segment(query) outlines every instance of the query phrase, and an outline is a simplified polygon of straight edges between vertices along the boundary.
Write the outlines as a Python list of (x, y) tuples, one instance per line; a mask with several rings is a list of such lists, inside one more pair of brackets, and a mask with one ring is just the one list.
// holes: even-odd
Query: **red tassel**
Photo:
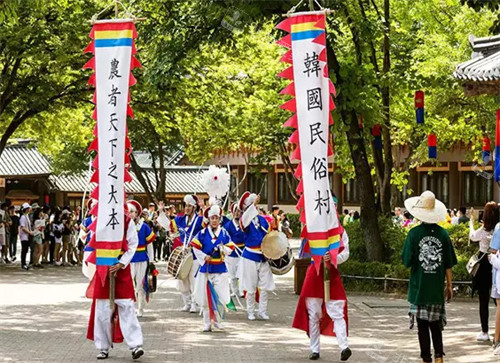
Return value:
[(299, 195), (303, 194), (303, 180), (301, 179), (296, 189), (296, 193)]
[(90, 196), (93, 199), (98, 200), (99, 192), (99, 188), (100, 187), (96, 186), (91, 193)]
[(84, 54), (89, 53), (95, 53), (95, 47), (93, 39), (87, 46), (84, 51)]
[(336, 107), (332, 96), (330, 94), (329, 103), (329, 111), (333, 111)]
[(325, 78), (329, 78), (328, 66), (326, 63), (325, 66), (323, 68), (323, 75)]
[(297, 203), (297, 207), (301, 208), (301, 209), (305, 208), (305, 200), (304, 195), (301, 195)]
[[(98, 183), (99, 181), (99, 174), (97, 170), (95, 170), (92, 175), (92, 176), (90, 180), (91, 183)], [(97, 206), (97, 203), (96, 204)]]
[(326, 46), (320, 53), (318, 57), (319, 62), (320, 61), (327, 62), (326, 50)]
[(134, 119), (134, 114), (132, 109), (129, 104), (128, 106), (127, 104), (127, 116), (128, 116), (133, 119)]
[(86, 63), (85, 64), (82, 69), (91, 69), (95, 70), (95, 57), (93, 57)]
[(97, 108), (94, 108), (92, 115), (92, 120), (93, 118), (96, 122), (97, 120)]
[(285, 47), (289, 49), (291, 49), (291, 34), (287, 34), (286, 36), (278, 40), (276, 43), (277, 44), (281, 46)]
[(298, 129), (296, 129), (289, 138), (288, 141), (290, 143), (297, 144), (298, 146), (299, 142), (299, 134)]
[(124, 174), (124, 182), (132, 182), (132, 178), (128, 170), (125, 169)]
[(290, 111), (294, 113), (298, 112), (297, 111), (296, 106), (296, 99), (294, 98), (286, 102), (280, 106), (281, 109)]
[(132, 56), (131, 59), (131, 70), (135, 69), (136, 68), (142, 68), (142, 66), (135, 56)]
[(292, 52), (293, 51), (289, 50), (280, 58), (280, 62), (282, 62), (292, 64), (293, 62), (292, 56)]
[(292, 152), (291, 156), (292, 160), (301, 160), (300, 147), (298, 144), (297, 146), (293, 152)]
[(325, 15), (320, 15), (319, 21), (314, 25), (315, 28), (319, 28), (324, 29), (326, 28)]
[(298, 127), (298, 123), (297, 116), (298, 115), (294, 114), (287, 120), (283, 126), (284, 127), (291, 127), (297, 129)]
[(335, 85), (333, 83), (329, 78), (329, 92), (333, 94), (335, 98), (337, 96), (336, 91)]
[(295, 89), (294, 82), (292, 82), (283, 89), (280, 93), (282, 95), (290, 95), (294, 97), (295, 97)]
[(131, 73), (130, 72), (129, 79), (129, 87), (130, 87), (134, 86), (137, 82), (137, 81), (133, 74)]
[(97, 216), (98, 208), (98, 204), (97, 202), (93, 204), (91, 208), (89, 213), (92, 215)]
[(326, 44), (326, 33), (324, 32), (323, 31), (320, 35), (313, 40), (313, 43), (319, 44), (325, 46)]
[(329, 124), (330, 126), (334, 124), (333, 118), (330, 112), (329, 115)]
[(94, 127), (93, 131), (93, 135), (96, 139), (97, 138), (98, 132), (98, 130), (97, 123)]
[(293, 73), (293, 66), (291, 66), (286, 69), (278, 74), (278, 77), (288, 79), (292, 81), (293, 81), (294, 78)]
[(291, 32), (291, 27), (293, 20), (293, 18), (286, 18), (286, 19), (280, 22), (275, 28), (278, 29), (285, 31), (289, 33)]
[(90, 77), (87, 84), (90, 86), (91, 86), (91, 85), (95, 87), (95, 73), (93, 73)]
[(294, 174), (294, 175), (297, 179), (301, 179), (302, 177), (302, 170), (301, 163), (299, 163), (296, 168)]
[(96, 137), (95, 139), (93, 139), (88, 149), (88, 152), (94, 151), (98, 151), (98, 142)]
[(97, 154), (92, 163), (92, 167), (95, 169), (98, 169), (98, 156)]
[(305, 212), (306, 211), (302, 209), (301, 213), (300, 214), (300, 219), (301, 223), (306, 224)]

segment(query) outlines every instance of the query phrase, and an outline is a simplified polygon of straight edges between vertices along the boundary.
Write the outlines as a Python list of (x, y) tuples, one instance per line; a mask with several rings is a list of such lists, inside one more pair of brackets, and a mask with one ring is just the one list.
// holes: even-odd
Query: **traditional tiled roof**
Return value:
[(30, 176), (41, 175), (47, 175), (51, 173), (51, 168), (49, 160), (34, 147), (29, 147), (26, 142), (21, 142), (19, 143), (6, 146), (0, 157), (0, 177)]
[(469, 38), (473, 51), (471, 59), (465, 62), (458, 64), (454, 73), (455, 77), (463, 80), (484, 82), (500, 80), (500, 35), (489, 37), (477, 38), (472, 35)]
[[(190, 166), (171, 166), (166, 168), (166, 193), (170, 194), (205, 193), (200, 183), (202, 172), (207, 169), (206, 167)], [(87, 181), (91, 178), (85, 173), (80, 174), (66, 175), (50, 175), (49, 179), (55, 189), (65, 192), (81, 192), (93, 190), (93, 185)], [(146, 192), (133, 172), (131, 172), (132, 179), (131, 183), (126, 184), (126, 192), (130, 194), (142, 194)], [(146, 174), (153, 188), (157, 187), (153, 171), (147, 171)]]
[[(141, 168), (146, 169), (152, 169), (152, 165), (153, 161), (150, 153), (146, 152), (138, 151), (134, 151), (134, 156), (137, 163)], [(185, 154), (181, 147), (176, 150), (171, 151), (165, 153), (164, 162), (166, 166), (171, 165), (177, 165), (182, 158)], [(155, 165), (158, 169), (159, 165), (159, 160), (155, 158)]]

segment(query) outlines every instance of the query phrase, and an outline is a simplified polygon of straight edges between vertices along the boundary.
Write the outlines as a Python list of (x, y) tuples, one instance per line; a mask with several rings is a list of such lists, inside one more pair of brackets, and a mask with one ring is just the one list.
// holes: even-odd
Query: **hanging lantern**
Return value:
[(482, 155), (482, 159), (484, 164), (488, 164), (490, 162), (491, 158), (491, 146), (490, 139), (486, 136), (483, 137)]
[(436, 159), (437, 157), (436, 137), (436, 135), (431, 133), (431, 134), (428, 135), (428, 158), (431, 159)]
[(417, 124), (423, 124), (424, 122), (424, 92), (420, 90), (415, 92), (415, 97), (414, 101), (416, 110), (416, 118)]

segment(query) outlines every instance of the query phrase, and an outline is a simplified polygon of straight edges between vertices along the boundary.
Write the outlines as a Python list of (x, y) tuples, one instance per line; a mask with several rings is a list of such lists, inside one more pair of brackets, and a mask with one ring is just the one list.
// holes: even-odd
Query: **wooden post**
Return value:
[(119, 7), (118, 0), (115, 0), (115, 18), (118, 18)]
[(309, 0), (309, 7), (310, 11), (314, 11), (314, 0)]

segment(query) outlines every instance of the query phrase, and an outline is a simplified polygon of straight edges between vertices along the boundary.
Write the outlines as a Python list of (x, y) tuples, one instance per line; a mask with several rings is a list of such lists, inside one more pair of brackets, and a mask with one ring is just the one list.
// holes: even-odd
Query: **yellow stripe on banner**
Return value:
[(117, 257), (120, 255), (121, 249), (111, 250), (101, 249), (97, 249), (96, 252), (96, 257)]
[(291, 27), (291, 31), (292, 33), (297, 32), (312, 30), (323, 30), (323, 29), (319, 27), (315, 27), (315, 24), (318, 22), (306, 22), (308, 23), (292, 24)]
[(112, 31), (95, 31), (95, 39), (111, 39), (128, 38), (132, 38), (133, 34), (132, 30), (128, 29), (124, 30)]
[(309, 240), (310, 246), (312, 248), (326, 248), (330, 246), (330, 245), (339, 241), (340, 241), (340, 235), (334, 235), (336, 236), (332, 236), (325, 240)]

